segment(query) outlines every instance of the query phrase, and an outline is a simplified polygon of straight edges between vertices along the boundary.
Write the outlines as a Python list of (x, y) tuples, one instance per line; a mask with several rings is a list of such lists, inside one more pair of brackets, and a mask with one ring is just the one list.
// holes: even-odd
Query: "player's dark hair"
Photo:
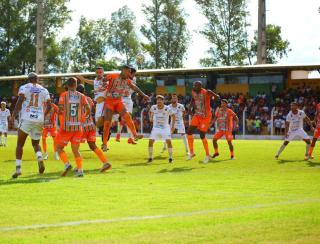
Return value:
[(85, 86), (83, 84), (79, 84), (76, 89), (77, 91), (83, 94), (85, 93)]
[(74, 77), (72, 77), (68, 79), (66, 83), (68, 87), (75, 87), (75, 86), (77, 83), (77, 79)]

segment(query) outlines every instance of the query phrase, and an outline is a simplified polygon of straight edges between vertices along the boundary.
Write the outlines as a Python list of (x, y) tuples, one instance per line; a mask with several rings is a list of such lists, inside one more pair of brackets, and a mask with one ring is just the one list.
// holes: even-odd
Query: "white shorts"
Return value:
[(175, 129), (176, 129), (178, 134), (185, 134), (185, 127), (183, 123), (179, 123), (181, 124), (175, 124)]
[(32, 121), (21, 120), (19, 125), (19, 129), (29, 135), (32, 140), (40, 140), (42, 133), (43, 127), (43, 123), (31, 122)]
[(127, 112), (130, 112), (128, 113), (132, 114), (133, 108), (133, 102), (131, 98), (129, 98), (123, 97), (123, 102), (126, 108)]
[(100, 102), (102, 103), (97, 103), (96, 106), (95, 117), (96, 121), (97, 119), (104, 116), (104, 102)]
[(171, 132), (169, 127), (163, 129), (159, 128), (153, 128), (150, 135), (149, 139), (156, 140), (171, 140)]
[(285, 141), (291, 141), (296, 138), (299, 138), (305, 140), (310, 139), (306, 132), (302, 129), (300, 129), (293, 131), (289, 131), (288, 133), (288, 137), (285, 138)]
[(1, 124), (0, 122), (0, 133), (7, 133), (8, 131), (8, 125), (6, 124)]

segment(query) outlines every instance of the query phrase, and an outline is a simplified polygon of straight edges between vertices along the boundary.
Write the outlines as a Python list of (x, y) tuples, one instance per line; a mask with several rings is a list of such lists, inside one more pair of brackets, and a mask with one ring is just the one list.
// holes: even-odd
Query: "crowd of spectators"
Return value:
[[(304, 86), (297, 89), (291, 89), (275, 94), (268, 96), (264, 93), (259, 93), (255, 96), (250, 96), (247, 94), (220, 94), (221, 98), (228, 100), (228, 106), (233, 109), (238, 116), (240, 121), (238, 133), (243, 133), (243, 122), (245, 122), (245, 129), (246, 134), (270, 134), (273, 126), (275, 135), (283, 135), (285, 128), (285, 118), (290, 109), (290, 104), (293, 100), (298, 103), (300, 108), (304, 110), (309, 117), (313, 120), (315, 113), (315, 106), (320, 96), (320, 90), (318, 89), (314, 90), (306, 86)], [(149, 118), (148, 113), (151, 106), (156, 103), (156, 93), (150, 93), (150, 101), (144, 101), (141, 97), (133, 95), (134, 106), (133, 113), (134, 122), (138, 130), (141, 130), (141, 124), (140, 126), (141, 116), (143, 117), (143, 132), (151, 132), (151, 125), (149, 122)], [(187, 114), (185, 118), (186, 128), (188, 125), (189, 117), (188, 113), (191, 99), (190, 95), (183, 96), (179, 95), (179, 102), (185, 106)], [(17, 100), (16, 96), (4, 97), (0, 98), (0, 101), (7, 101), (7, 107), (12, 111)], [(169, 104), (171, 100), (171, 94), (164, 94), (165, 100), (165, 104)], [(217, 101), (212, 101), (211, 107), (212, 107), (213, 112), (219, 104)], [(58, 97), (54, 95), (53, 100), (56, 104), (58, 101)], [(214, 124), (210, 129), (209, 133), (214, 133)], [(116, 131), (116, 122), (113, 125), (113, 131)], [(271, 121), (272, 117), (271, 114), (273, 108), (273, 121)], [(311, 128), (305, 127), (307, 131)]]

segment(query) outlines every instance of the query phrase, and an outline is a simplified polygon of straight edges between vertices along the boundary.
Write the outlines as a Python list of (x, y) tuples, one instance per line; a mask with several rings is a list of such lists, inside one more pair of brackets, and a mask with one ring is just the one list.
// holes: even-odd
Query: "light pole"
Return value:
[(37, 23), (36, 42), (36, 73), (41, 74), (45, 73), (44, 72), (44, 48), (43, 27), (43, 23), (44, 7), (43, 0), (37, 0)]
[(258, 11), (258, 41), (257, 60), (257, 64), (265, 64), (266, 62), (266, 0), (259, 0)]

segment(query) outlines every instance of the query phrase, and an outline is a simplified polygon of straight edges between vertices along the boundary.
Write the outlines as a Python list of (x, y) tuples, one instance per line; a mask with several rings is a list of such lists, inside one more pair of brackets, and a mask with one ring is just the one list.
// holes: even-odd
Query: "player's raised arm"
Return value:
[(92, 85), (94, 84), (94, 81), (92, 80), (87, 79), (80, 75), (75, 77), (80, 80), (82, 82)]
[(219, 101), (220, 97), (220, 96), (211, 90), (208, 89), (207, 92), (207, 94), (214, 98), (216, 101), (218, 99)]

